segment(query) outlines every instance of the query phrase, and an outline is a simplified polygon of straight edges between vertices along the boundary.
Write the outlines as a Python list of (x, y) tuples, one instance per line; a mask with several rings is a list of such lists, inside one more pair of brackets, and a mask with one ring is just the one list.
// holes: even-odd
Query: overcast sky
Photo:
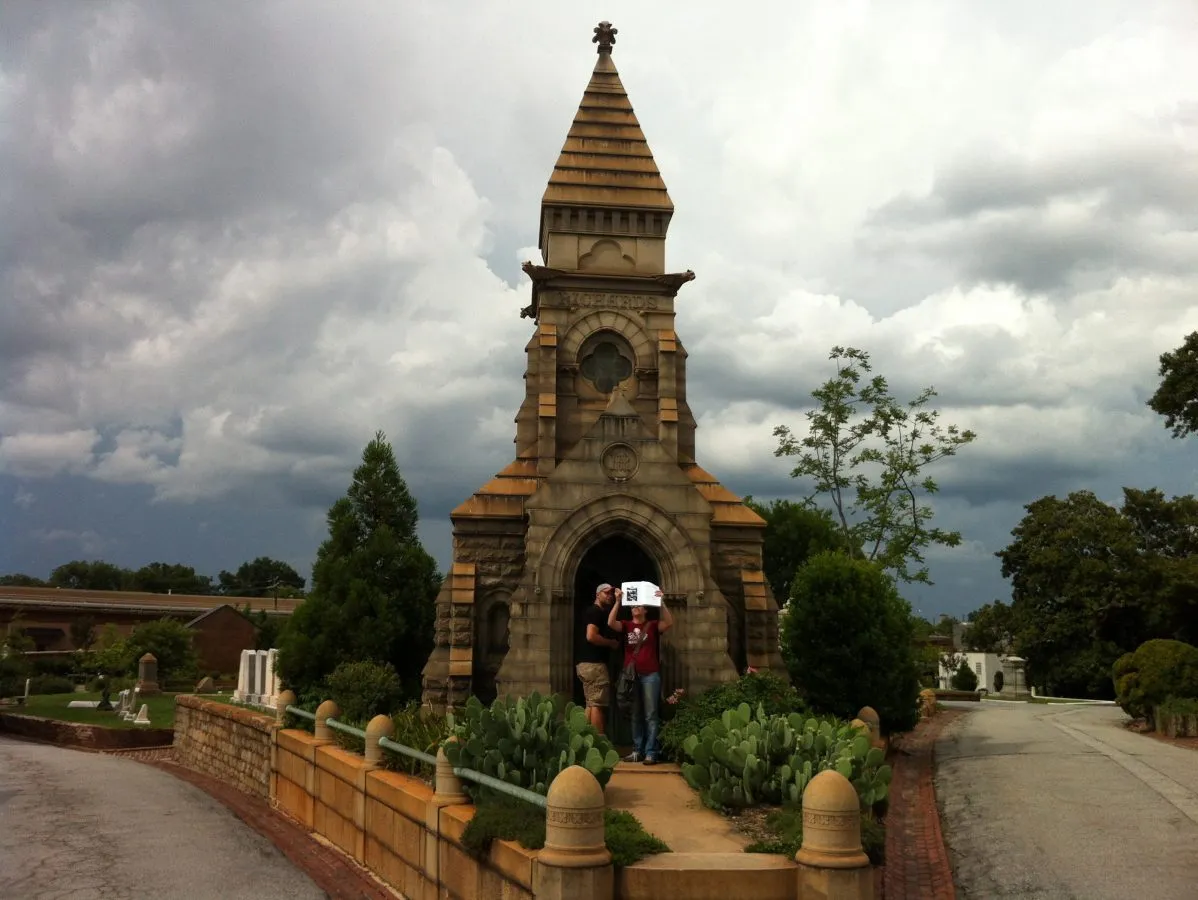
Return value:
[(178, 560), (211, 575), (262, 553), (287, 560), (307, 576), (330, 504), (344, 492), (365, 442), (383, 428), (420, 505), (426, 547), (448, 565), (451, 509), (510, 460), (530, 320), (518, 317), (530, 288), (518, 265), (536, 254), (539, 200), (596, 59), (590, 31), (604, 17), (619, 28), (614, 58), (675, 204), (667, 268), (698, 273), (679, 295), (677, 329), (687, 348), (700, 463), (736, 492), (763, 498), (804, 494), (773, 453), (775, 424), (802, 428), (810, 390), (829, 375), (832, 344), (867, 348), (901, 397), (934, 384), (944, 420), (978, 431), (980, 440), (939, 472), (938, 524), (963, 531), (964, 545), (929, 557), (936, 586), (905, 592), (922, 613), (962, 613), (1010, 592), (994, 557), (1032, 499), (1087, 487), (1116, 502), (1122, 485), (1193, 492), (1195, 445), (1174, 441), (1144, 403), (1156, 386), (1157, 357), (1198, 327), (1198, 14), (1193, 1), (913, 2), (642, 3), (478, 2), (86, 2), (17, 0), (0, 6), (0, 571), (41, 575), (70, 558), (99, 557), (127, 566)]

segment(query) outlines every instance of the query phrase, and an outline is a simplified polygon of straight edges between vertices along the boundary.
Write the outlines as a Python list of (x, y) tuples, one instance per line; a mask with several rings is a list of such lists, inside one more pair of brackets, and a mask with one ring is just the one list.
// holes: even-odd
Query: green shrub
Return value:
[(113, 696), (123, 690), (130, 689), (136, 686), (136, 678), (124, 676), (98, 676), (88, 680), (86, 686), (89, 692), (101, 692), (106, 684)]
[(771, 673), (750, 672), (736, 680), (716, 685), (700, 694), (690, 697), (685, 696), (675, 705), (673, 717), (665, 725), (659, 735), (664, 757), (680, 763), (687, 758), (682, 745), (688, 737), (698, 734), (705, 725), (718, 718), (726, 711), (737, 709), (741, 703), (747, 703), (752, 710), (762, 704), (767, 715), (786, 714), (793, 712), (806, 713), (807, 709), (796, 691), (783, 678)]
[(76, 671), (76, 662), (70, 657), (54, 656), (56, 657), (29, 657), (31, 664), (31, 670), (34, 675), (51, 675), (63, 677), (68, 677)]
[(69, 678), (56, 675), (35, 675), (30, 680), (29, 694), (37, 694), (41, 695), (73, 693), (75, 689), (74, 682)]
[[(455, 767), (469, 768), (545, 795), (549, 786), (560, 770), (576, 764), (586, 767), (604, 787), (620, 758), (610, 741), (587, 722), (585, 710), (568, 702), (563, 710), (558, 696), (544, 698), (534, 692), (525, 698), (497, 698), (488, 709), (473, 695), (459, 718), (450, 714), (449, 723), (453, 739), (445, 744), (446, 755)], [(478, 801), (496, 792), (476, 785), (467, 785), (467, 791)]]
[[(802, 812), (800, 808), (789, 807), (773, 811), (766, 817), (765, 827), (774, 835), (772, 839), (755, 842), (746, 848), (746, 852), (778, 854), (792, 859), (802, 844), (803, 826)], [(873, 817), (863, 815), (861, 822), (861, 834), (862, 846), (873, 865), (883, 865), (885, 861), (885, 827)]]
[(1180, 698), (1170, 697), (1157, 706), (1157, 714), (1164, 716), (1191, 716), (1198, 715), (1198, 698)]
[(1112, 671), (1117, 701), (1126, 713), (1136, 718), (1144, 717), (1151, 721), (1153, 708), (1171, 698), (1198, 697), (1198, 648), (1179, 641), (1159, 639), (1148, 641), (1138, 647), (1133, 653), (1122, 656), (1115, 662)]
[[(435, 756), (439, 745), (451, 734), (447, 716), (431, 712), (416, 702), (411, 702), (392, 714), (395, 730), (392, 740), (404, 746)], [(384, 748), (383, 763), (385, 768), (428, 778), (433, 774), (433, 768), (410, 757)]]
[(874, 563), (830, 551), (813, 557), (796, 572), (791, 596), (782, 625), (782, 648), (793, 683), (812, 710), (851, 720), (863, 706), (872, 706), (879, 714), (884, 733), (907, 731), (918, 721), (918, 679), (910, 607), (899, 595), (892, 579)]
[(978, 686), (978, 678), (973, 668), (969, 665), (968, 661), (963, 659), (960, 664), (957, 670), (952, 677), (950, 683), (952, 689), (958, 691), (972, 692), (977, 690)]
[[(513, 841), (530, 850), (542, 849), (545, 841), (546, 822), (545, 811), (532, 805), (512, 798), (497, 796), (478, 804), (474, 815), (464, 830), (461, 839), (463, 846), (475, 857), (485, 857), (495, 839)], [(669, 847), (657, 838), (645, 832), (641, 824), (631, 813), (612, 809), (605, 809), (605, 842), (615, 866), (629, 866), (652, 854), (669, 852)]]
[(401, 704), (403, 696), (402, 684), (393, 666), (388, 663), (382, 664), (370, 661), (340, 663), (327, 678), (328, 694), (335, 701), (340, 709), (339, 719), (348, 723), (365, 723), (376, 715), (389, 713)]
[[(123, 642), (125, 669), (111, 674), (136, 675), (138, 662), (146, 653), (152, 654), (157, 662), (157, 677), (160, 684), (165, 684), (173, 679), (194, 685), (197, 679), (197, 655), (193, 644), (194, 632), (183, 623), (175, 619), (163, 618), (159, 620), (137, 625), (128, 639)], [(121, 645), (119, 641), (111, 646), (114, 650)]]
[(869, 736), (843, 722), (836, 728), (831, 723), (795, 714), (767, 716), (762, 706), (753, 714), (745, 703), (736, 710), (727, 711), (685, 742), (684, 749), (691, 761), (681, 766), (684, 777), (710, 807), (741, 808), (763, 804), (801, 804), (803, 792), (816, 773), (833, 768), (852, 782), (864, 809), (870, 810), (887, 798), (892, 769), (884, 763), (884, 751), (870, 746)]

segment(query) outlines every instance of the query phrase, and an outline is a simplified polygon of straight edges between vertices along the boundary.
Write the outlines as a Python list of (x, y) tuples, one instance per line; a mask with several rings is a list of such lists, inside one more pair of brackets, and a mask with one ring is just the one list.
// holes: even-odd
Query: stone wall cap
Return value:
[(605, 803), (603, 789), (593, 774), (582, 766), (573, 765), (560, 772), (550, 785), (547, 795), (547, 804), (558, 809), (591, 809), (603, 807)]

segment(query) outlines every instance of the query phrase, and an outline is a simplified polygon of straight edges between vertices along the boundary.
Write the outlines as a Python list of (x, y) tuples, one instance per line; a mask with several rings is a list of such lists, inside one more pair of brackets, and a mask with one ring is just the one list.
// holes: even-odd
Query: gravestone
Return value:
[(158, 667), (156, 657), (148, 652), (140, 658), (137, 686), (139, 693), (143, 696), (160, 693), (158, 682)]
[(134, 725), (150, 725), (151, 723), (148, 712), (148, 704), (142, 704), (139, 711), (133, 721)]
[(211, 676), (206, 676), (200, 680), (195, 689), (195, 693), (200, 694), (209, 694), (215, 692), (215, 683)]
[(111, 688), (107, 679), (101, 680), (101, 699), (97, 705), (97, 709), (105, 711), (112, 711), (113, 707), (110, 701)]
[(247, 695), (249, 687), (249, 656), (252, 651), (247, 650), (243, 650), (240, 657), (239, 666), (237, 687), (232, 698), (237, 702), (245, 702), (247, 699)]

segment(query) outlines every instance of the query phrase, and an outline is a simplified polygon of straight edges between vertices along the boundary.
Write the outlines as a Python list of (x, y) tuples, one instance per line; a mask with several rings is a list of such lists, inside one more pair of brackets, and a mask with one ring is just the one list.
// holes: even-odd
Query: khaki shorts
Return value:
[(610, 685), (610, 679), (607, 665), (603, 663), (577, 663), (576, 671), (583, 685), (586, 707), (606, 707), (610, 701), (609, 693)]

